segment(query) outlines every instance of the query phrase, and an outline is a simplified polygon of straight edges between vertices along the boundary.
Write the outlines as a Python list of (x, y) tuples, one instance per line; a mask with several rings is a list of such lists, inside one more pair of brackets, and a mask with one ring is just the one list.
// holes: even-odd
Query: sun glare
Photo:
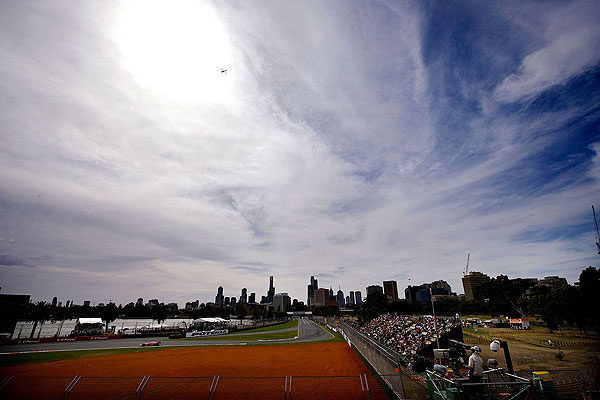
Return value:
[(232, 48), (228, 37), (216, 13), (206, 3), (189, 0), (168, 1), (148, 0), (139, 0), (126, 3), (122, 11), (117, 34), (123, 65), (138, 83), (176, 101), (210, 103), (225, 101), (231, 94), (233, 83), (233, 73), (222, 73), (220, 68), (231, 69)]

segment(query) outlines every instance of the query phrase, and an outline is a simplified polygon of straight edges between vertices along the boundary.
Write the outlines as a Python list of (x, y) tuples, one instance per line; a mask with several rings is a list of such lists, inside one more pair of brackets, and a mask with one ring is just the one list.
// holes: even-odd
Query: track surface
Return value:
[[(8, 345), (0, 346), (0, 354), (23, 353), (45, 351), (61, 351), (118, 348), (138, 348), (142, 342), (161, 341), (161, 347), (194, 346), (206, 346), (224, 344), (262, 343), (271, 342), (307, 342), (327, 340), (334, 336), (311, 320), (303, 318), (299, 320), (298, 328), (299, 334), (298, 338), (267, 341), (225, 340), (179, 339), (181, 340), (174, 339), (170, 340), (163, 337), (133, 338), (88, 341), (44, 343), (28, 344)], [(283, 329), (283, 330), (260, 332), (260, 334), (281, 331), (295, 330), (297, 328)], [(241, 331), (240, 335), (245, 334)]]

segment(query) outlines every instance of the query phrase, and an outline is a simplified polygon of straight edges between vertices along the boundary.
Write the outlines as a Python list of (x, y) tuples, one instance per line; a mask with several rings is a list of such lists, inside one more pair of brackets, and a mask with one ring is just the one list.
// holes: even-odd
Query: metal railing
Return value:
[(349, 325), (340, 320), (337, 326), (348, 343), (355, 348), (372, 367), (397, 398), (404, 399), (421, 399), (427, 397), (426, 387), (423, 379), (404, 367), (402, 355), (370, 338)]
[(342, 399), (375, 400), (389, 398), (372, 377), (362, 374), (357, 376), (294, 376), (272, 377), (229, 377), (217, 376), (195, 377), (90, 377), (78, 375), (74, 377), (22, 377), (17, 376), (5, 377), (0, 380), (0, 398), (8, 400), (13, 399), (42, 399), (73, 400), (82, 399), (89, 400), (100, 399), (163, 400), (208, 398), (210, 400), (233, 399), (267, 400), (272, 399), (284, 400), (301, 399)]

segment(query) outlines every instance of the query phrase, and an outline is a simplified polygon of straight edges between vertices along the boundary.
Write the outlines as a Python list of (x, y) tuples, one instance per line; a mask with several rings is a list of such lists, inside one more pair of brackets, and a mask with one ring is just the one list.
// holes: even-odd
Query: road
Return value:
[[(161, 347), (186, 346), (236, 345), (251, 343), (264, 343), (268, 341), (247, 341), (225, 340), (179, 339), (167, 339), (163, 337), (150, 337), (148, 338), (129, 338), (106, 340), (100, 340), (69, 342), (38, 343), (30, 344), (4, 345), (0, 347), (0, 354), (9, 354), (35, 352), (58, 351), (88, 350), (93, 349), (138, 348), (142, 342), (161, 341)], [(298, 337), (291, 339), (274, 340), (268, 342), (306, 342), (326, 340), (332, 338), (332, 334), (311, 320), (303, 318), (299, 320), (298, 329), (299, 333)], [(295, 328), (289, 328), (276, 331), (287, 331), (297, 329)]]

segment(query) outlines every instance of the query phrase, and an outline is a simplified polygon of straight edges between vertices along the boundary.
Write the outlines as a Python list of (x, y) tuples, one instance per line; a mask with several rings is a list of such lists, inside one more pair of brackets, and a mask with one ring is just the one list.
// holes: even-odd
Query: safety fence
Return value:
[(318, 400), (333, 399), (381, 400), (390, 398), (371, 375), (362, 374), (357, 376), (295, 376), (273, 377), (225, 377), (221, 376), (199, 377), (89, 377), (85, 376), (65, 377), (35, 377), (13, 376), (2, 378), (0, 382), (0, 399), (89, 400), (100, 399), (104, 400), (121, 399), (142, 400), (207, 399), (211, 400), (230, 399), (254, 399), (258, 400), (281, 399), (285, 400), (300, 399), (314, 399)]
[(389, 387), (388, 396), (402, 399), (423, 399), (427, 397), (427, 391), (424, 378), (414, 373), (403, 366), (403, 359), (401, 355), (391, 349), (384, 346), (363, 334), (341, 320), (338, 320), (338, 328), (348, 343), (356, 349), (365, 360), (369, 363), (376, 373), (376, 377), (382, 379), (383, 387)]

